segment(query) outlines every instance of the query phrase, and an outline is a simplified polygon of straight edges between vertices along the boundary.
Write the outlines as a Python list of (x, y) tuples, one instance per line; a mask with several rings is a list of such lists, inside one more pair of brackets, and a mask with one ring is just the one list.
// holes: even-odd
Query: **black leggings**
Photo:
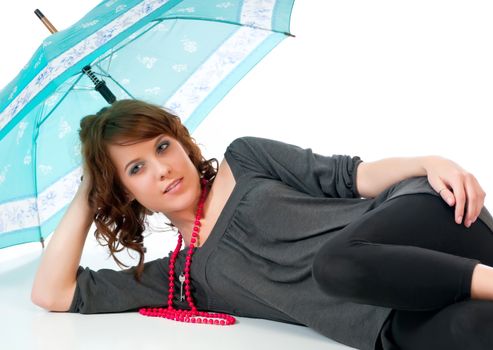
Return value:
[(493, 267), (493, 232), (479, 219), (469, 228), (454, 221), (455, 207), (450, 207), (439, 197), (428, 194), (409, 194), (386, 201), (366, 213), (359, 219), (343, 228), (321, 247), (313, 262), (313, 275), (320, 288), (330, 295), (360, 303), (388, 307), (393, 309), (381, 332), (377, 349), (449, 349), (493, 349), (493, 301), (470, 300), (471, 277), (474, 268), (479, 262)]

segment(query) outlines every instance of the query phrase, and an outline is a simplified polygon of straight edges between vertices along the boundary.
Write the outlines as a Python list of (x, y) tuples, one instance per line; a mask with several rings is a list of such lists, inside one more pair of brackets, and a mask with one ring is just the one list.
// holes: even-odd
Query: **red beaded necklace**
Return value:
[(139, 313), (146, 316), (155, 317), (162, 317), (180, 322), (199, 323), (221, 325), (230, 325), (235, 323), (235, 318), (229, 315), (221, 313), (211, 313), (198, 311), (194, 304), (190, 289), (190, 273), (191, 259), (193, 252), (194, 244), (199, 237), (199, 232), (200, 220), (202, 217), (203, 206), (207, 195), (207, 179), (201, 179), (202, 190), (199, 202), (190, 245), (186, 258), (185, 273), (179, 276), (181, 282), (185, 281), (185, 294), (191, 310), (174, 309), (172, 300), (174, 289), (175, 262), (182, 245), (182, 234), (179, 232), (178, 242), (170, 260), (169, 267), (169, 283), (168, 304), (168, 308), (140, 308)]

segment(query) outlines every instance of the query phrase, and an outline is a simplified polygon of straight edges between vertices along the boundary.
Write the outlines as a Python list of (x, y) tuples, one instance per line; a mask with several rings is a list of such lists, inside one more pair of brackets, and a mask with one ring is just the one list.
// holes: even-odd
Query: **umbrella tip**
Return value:
[(44, 17), (42, 13), (39, 9), (37, 9), (33, 12), (38, 16), (38, 18), (42, 19), (40, 18)]
[(43, 14), (39, 9), (36, 9), (34, 12), (36, 15), (43, 23), (52, 34), (58, 31), (51, 23)]

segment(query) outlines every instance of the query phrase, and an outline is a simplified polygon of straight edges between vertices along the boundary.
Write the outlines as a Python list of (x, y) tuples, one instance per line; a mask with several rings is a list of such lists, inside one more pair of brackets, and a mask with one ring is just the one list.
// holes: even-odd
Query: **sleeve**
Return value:
[(168, 269), (167, 264), (168, 258), (163, 258), (144, 263), (144, 273), (143, 271), (140, 284), (134, 277), (135, 266), (129, 269), (117, 271), (110, 269), (102, 269), (94, 271), (87, 267), (79, 266), (77, 273), (77, 283), (73, 299), (70, 308), (67, 312), (86, 314), (116, 312), (130, 311), (142, 307), (150, 307), (167, 306), (167, 301)]
[(319, 197), (350, 198), (361, 198), (356, 185), (357, 168), (362, 161), (359, 156), (338, 155), (326, 156), (314, 153), (310, 148), (306, 149), (279, 141), (249, 136), (236, 138), (227, 148), (225, 154), (226, 159), (236, 177), (240, 176), (246, 172), (252, 171), (282, 182), (300, 191)]

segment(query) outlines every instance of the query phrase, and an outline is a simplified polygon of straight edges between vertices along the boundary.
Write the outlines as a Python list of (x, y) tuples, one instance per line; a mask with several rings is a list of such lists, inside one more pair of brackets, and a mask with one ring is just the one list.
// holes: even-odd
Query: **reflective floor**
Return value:
[[(181, 323), (159, 318), (144, 317), (135, 312), (89, 315), (49, 312), (33, 304), (30, 300), (31, 287), (42, 253), (41, 245), (37, 242), (0, 249), (0, 324), (2, 349), (90, 349), (94, 350), (114, 348), (121, 349), (170, 349), (174, 348), (189, 349), (198, 349), (198, 345), (210, 349), (253, 349), (257, 350), (270, 349), (342, 350), (351, 348), (337, 343), (306, 327), (259, 319), (236, 317), (237, 322), (234, 326), (221, 327), (217, 326)], [(107, 253), (102, 247), (98, 247), (91, 232), (88, 236), (81, 260), (81, 265), (92, 269), (107, 268), (120, 269), (111, 259), (107, 259)], [(146, 260), (160, 257), (171, 248), (165, 233), (151, 235), (146, 239), (148, 250)], [(122, 253), (121, 258), (125, 264), (136, 264), (134, 259), (125, 260)]]

